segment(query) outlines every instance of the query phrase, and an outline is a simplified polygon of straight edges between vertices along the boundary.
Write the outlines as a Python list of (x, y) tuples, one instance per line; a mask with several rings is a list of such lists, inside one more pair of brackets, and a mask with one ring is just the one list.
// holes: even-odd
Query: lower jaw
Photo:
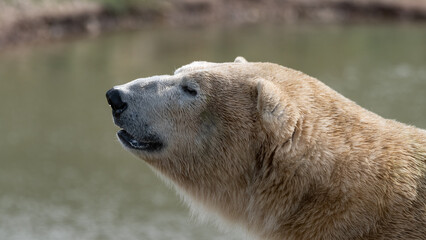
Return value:
[(136, 150), (145, 151), (156, 151), (160, 150), (163, 146), (161, 142), (157, 141), (140, 141), (135, 139), (134, 137), (124, 130), (117, 131), (117, 135), (122, 144), (126, 146), (127, 148)]

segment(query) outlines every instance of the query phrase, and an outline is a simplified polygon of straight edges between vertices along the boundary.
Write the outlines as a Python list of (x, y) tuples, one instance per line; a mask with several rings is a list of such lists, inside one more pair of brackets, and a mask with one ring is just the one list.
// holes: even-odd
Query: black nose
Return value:
[(123, 102), (120, 93), (121, 92), (117, 89), (111, 88), (113, 89), (108, 90), (106, 94), (106, 97), (109, 105), (111, 106), (114, 117), (119, 117), (121, 113), (125, 111), (127, 107), (127, 103)]

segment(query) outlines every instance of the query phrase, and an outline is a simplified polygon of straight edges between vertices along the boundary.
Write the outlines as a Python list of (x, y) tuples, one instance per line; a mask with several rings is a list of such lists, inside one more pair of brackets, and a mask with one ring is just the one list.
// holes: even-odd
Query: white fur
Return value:
[(173, 183), (173, 181), (152, 166), (148, 165), (157, 176), (170, 188), (174, 188), (180, 197), (181, 201), (189, 207), (191, 217), (194, 221), (199, 222), (205, 224), (212, 224), (217, 227), (220, 231), (228, 233), (236, 233), (239, 235), (243, 235), (244, 239), (251, 240), (256, 239), (248, 233), (243, 227), (238, 225), (235, 222), (231, 222), (226, 219), (221, 217), (217, 212), (201, 204), (190, 196), (185, 190), (181, 188), (177, 185)]

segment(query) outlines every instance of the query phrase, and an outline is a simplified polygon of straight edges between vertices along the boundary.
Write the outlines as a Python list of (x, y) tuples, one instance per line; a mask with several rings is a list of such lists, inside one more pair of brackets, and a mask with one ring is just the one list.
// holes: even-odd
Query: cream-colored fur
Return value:
[[(240, 57), (233, 63), (218, 63), (196, 62), (180, 68), (171, 76), (159, 76), (147, 79), (140, 79), (118, 87), (125, 92), (124, 100), (129, 104), (128, 115), (122, 117), (121, 127), (139, 137), (138, 124), (142, 122), (164, 142), (164, 147), (155, 153), (129, 149), (172, 183), (191, 206), (195, 202), (203, 211), (212, 212), (228, 223), (244, 226), (250, 233), (262, 239), (426, 239), (426, 131), (391, 120), (385, 119), (361, 107), (331, 89), (316, 79), (294, 70), (270, 63), (251, 63)], [(179, 88), (183, 84), (188, 84), (198, 92), (195, 97), (187, 97)], [(156, 90), (147, 90), (152, 84), (156, 84)]]

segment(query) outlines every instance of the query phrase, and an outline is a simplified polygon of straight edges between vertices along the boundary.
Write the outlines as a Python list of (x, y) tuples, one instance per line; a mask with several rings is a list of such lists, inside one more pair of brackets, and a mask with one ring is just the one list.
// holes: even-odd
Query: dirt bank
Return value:
[[(328, 22), (396, 21), (421, 21), (426, 22), (426, 0), (169, 0), (157, 1), (152, 5), (152, 1), (142, 0), (125, 1), (122, 5), (111, 5), (101, 1), (87, 0), (71, 0), (59, 2), (55, 0), (45, 0), (34, 3), (30, 0), (22, 0), (18, 4), (6, 3), (0, 3), (0, 48), (21, 43), (46, 41), (64, 38), (77, 35), (93, 34), (119, 29), (133, 29), (152, 24), (162, 24), (184, 26), (227, 25), (238, 25), (264, 22), (278, 24), (302, 21)], [(114, 0), (110, 0), (109, 3), (114, 3)]]
[(158, 22), (162, 20), (165, 9), (142, 5), (128, 6), (118, 9), (96, 2), (81, 0), (71, 0), (59, 3), (54, 0), (44, 4), (32, 4), (31, 1), (24, 4), (15, 5), (0, 3), (0, 48), (18, 44), (50, 41), (78, 35), (96, 35), (103, 32), (119, 29), (135, 28), (148, 24)]

